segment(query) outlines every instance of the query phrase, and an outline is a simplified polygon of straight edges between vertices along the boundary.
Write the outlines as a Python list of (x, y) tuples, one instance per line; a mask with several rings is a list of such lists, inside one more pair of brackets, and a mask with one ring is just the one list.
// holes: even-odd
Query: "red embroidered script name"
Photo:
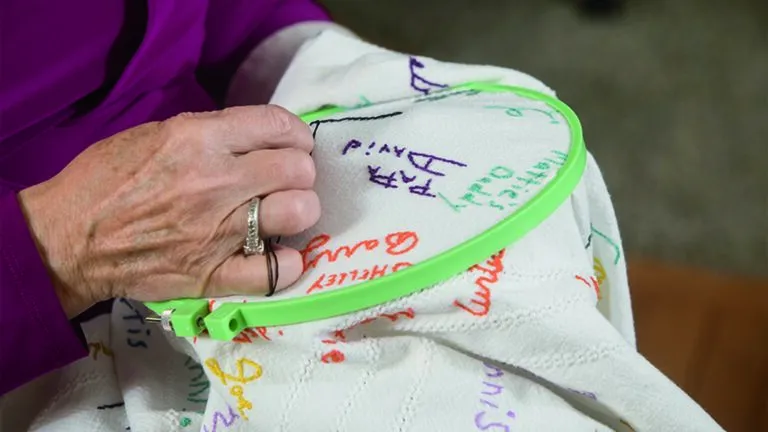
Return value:
[[(372, 251), (378, 248), (381, 244), (380, 240), (376, 239), (363, 240), (351, 246), (347, 245), (341, 246), (334, 250), (325, 249), (310, 258), (311, 254), (318, 251), (330, 242), (331, 238), (328, 234), (321, 234), (310, 240), (304, 250), (300, 251), (303, 259), (304, 267), (305, 271), (311, 268), (315, 268), (324, 258), (330, 263), (337, 261), (342, 254), (348, 259), (362, 251)], [(384, 239), (387, 254), (393, 256), (402, 255), (411, 251), (418, 245), (419, 241), (418, 235), (414, 232), (410, 231), (398, 232), (388, 234)]]
[(600, 289), (600, 285), (597, 278), (593, 276), (590, 276), (588, 281), (585, 277), (579, 275), (575, 275), (575, 278), (583, 283), (588, 287), (594, 289), (599, 301), (603, 297)]
[(472, 272), (478, 271), (487, 274), (477, 278), (474, 283), (478, 289), (474, 292), (475, 298), (470, 300), (470, 307), (456, 299), (453, 304), (457, 307), (475, 316), (481, 317), (487, 315), (490, 309), (492, 303), (490, 285), (498, 282), (498, 276), (504, 269), (503, 259), (505, 255), (505, 249), (502, 249), (483, 264), (490, 266), (490, 269), (479, 264), (470, 267), (469, 271)]
[[(306, 290), (306, 294), (326, 288), (335, 286), (337, 287), (343, 285), (344, 282), (363, 281), (371, 280), (385, 275), (390, 265), (374, 265), (373, 268), (360, 270), (359, 269), (330, 275), (323, 274)], [(410, 262), (400, 262), (392, 265), (390, 274), (412, 265)]]
[[(408, 308), (408, 309), (390, 314), (383, 314), (362, 321), (345, 330), (337, 330), (332, 335), (333, 339), (325, 339), (321, 342), (328, 345), (337, 345), (338, 342), (345, 343), (346, 341), (346, 332), (355, 328), (372, 322), (381, 318), (385, 318), (392, 322), (395, 322), (402, 317), (408, 319), (412, 319), (415, 317), (415, 313), (412, 308)], [(342, 363), (346, 358), (343, 352), (338, 349), (334, 349), (321, 355), (321, 361), (326, 364), (333, 363)]]
[[(324, 258), (330, 263), (336, 262), (340, 257), (349, 258), (365, 251), (371, 252), (382, 246), (386, 246), (385, 253), (391, 256), (403, 255), (415, 249), (419, 242), (418, 235), (413, 231), (389, 233), (382, 241), (375, 239), (363, 240), (351, 246), (347, 245), (339, 247), (335, 250), (323, 249), (330, 241), (331, 237), (326, 234), (322, 234), (309, 241), (305, 249), (301, 251), (305, 271), (311, 268), (315, 268)], [(410, 262), (403, 261), (392, 265), (387, 264), (383, 265), (378, 264), (366, 269), (359, 269), (327, 275), (323, 272), (306, 291), (307, 294), (331, 287), (339, 287), (345, 283), (371, 280), (385, 275), (389, 269), (390, 274), (412, 265)]]
[[(268, 334), (268, 327), (256, 327), (254, 328), (246, 328), (236, 337), (231, 341), (241, 343), (253, 343), (255, 340), (262, 339), (266, 341), (272, 341), (272, 338)], [(276, 330), (277, 335), (283, 336), (283, 331), (272, 328), (273, 333)]]

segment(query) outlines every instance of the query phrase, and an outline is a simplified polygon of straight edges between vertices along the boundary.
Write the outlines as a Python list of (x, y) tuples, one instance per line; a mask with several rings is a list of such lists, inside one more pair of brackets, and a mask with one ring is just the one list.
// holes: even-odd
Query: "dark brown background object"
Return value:
[(639, 351), (652, 363), (690, 395), (728, 432), (749, 432), (768, 431), (768, 280), (754, 279), (717, 274), (701, 269), (671, 266), (648, 260), (629, 260), (629, 272)]

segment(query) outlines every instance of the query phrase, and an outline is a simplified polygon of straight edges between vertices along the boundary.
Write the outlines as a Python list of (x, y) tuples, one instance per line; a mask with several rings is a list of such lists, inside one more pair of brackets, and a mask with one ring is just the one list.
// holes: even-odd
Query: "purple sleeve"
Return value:
[(87, 350), (81, 338), (68, 320), (56, 294), (21, 211), (15, 192), (0, 181), (0, 395), (26, 383), (39, 376), (68, 364), (87, 355)]
[(237, 69), (251, 51), (267, 38), (282, 29), (301, 22), (320, 21), (330, 21), (330, 17), (323, 7), (311, 0), (233, 0), (227, 1), (211, 0), (206, 20), (206, 34), (198, 77), (199, 81), (219, 103), (223, 101), (230, 81)]

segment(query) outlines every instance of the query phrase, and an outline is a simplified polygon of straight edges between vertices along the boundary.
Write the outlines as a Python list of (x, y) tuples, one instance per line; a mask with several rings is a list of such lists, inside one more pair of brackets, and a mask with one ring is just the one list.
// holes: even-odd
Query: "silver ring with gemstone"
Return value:
[(247, 224), (247, 233), (243, 250), (245, 256), (257, 255), (264, 255), (265, 251), (265, 243), (259, 236), (259, 208), (261, 200), (257, 196), (249, 202)]

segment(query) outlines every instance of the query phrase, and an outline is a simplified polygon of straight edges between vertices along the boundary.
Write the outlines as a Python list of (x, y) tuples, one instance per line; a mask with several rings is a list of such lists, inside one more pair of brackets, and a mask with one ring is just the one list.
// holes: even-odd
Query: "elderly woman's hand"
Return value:
[[(237, 107), (218, 112), (181, 115), (166, 121), (138, 126), (97, 143), (82, 153), (58, 175), (46, 182), (23, 191), (18, 197), (68, 316), (74, 316), (98, 301), (120, 296), (145, 301), (157, 301), (171, 298), (263, 293), (268, 287), (265, 256), (243, 256), (242, 247), (246, 235), (248, 202), (254, 197), (262, 197), (259, 219), (261, 237), (296, 234), (312, 226), (320, 217), (320, 203), (312, 189), (316, 173), (310, 154), (314, 143), (308, 126), (288, 112), (276, 106)], [(295, 281), (302, 273), (302, 261), (298, 251), (276, 246), (280, 274), (278, 289)]]

